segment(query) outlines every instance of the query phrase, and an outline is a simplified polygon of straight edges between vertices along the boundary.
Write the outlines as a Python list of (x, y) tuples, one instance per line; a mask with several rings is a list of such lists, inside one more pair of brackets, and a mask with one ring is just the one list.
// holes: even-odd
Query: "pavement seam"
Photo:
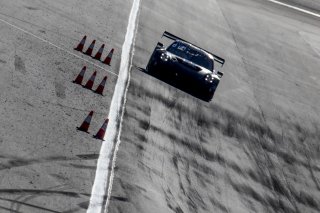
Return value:
[(117, 76), (119, 75), (111, 71), (106, 69), (99, 65), (77, 55), (68, 50), (61, 47), (49, 41), (34, 34), (24, 29), (9, 22), (5, 20), (0, 18), (0, 22), (1, 22), (10, 26), (31, 36), (37, 39), (42, 41), (42, 42), (46, 43), (51, 46), (52, 46), (77, 58), (86, 62), (109, 73), (115, 76)]

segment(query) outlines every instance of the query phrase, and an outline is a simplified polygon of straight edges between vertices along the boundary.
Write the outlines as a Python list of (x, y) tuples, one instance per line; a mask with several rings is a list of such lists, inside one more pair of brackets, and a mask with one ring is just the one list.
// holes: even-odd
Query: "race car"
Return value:
[(223, 73), (215, 69), (215, 62), (219, 63), (221, 67), (226, 63), (224, 59), (176, 36), (166, 31), (161, 35), (174, 41), (166, 48), (162, 43), (158, 42), (150, 58), (146, 68), (146, 71), (153, 75), (165, 73), (178, 80), (189, 85), (195, 90), (199, 92), (205, 101), (211, 101), (218, 85), (223, 75)]

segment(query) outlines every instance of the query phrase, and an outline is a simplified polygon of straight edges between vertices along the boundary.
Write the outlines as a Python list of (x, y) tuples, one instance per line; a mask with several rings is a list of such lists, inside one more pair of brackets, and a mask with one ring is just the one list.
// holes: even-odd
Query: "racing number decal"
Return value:
[(174, 43), (173, 42), (172, 47), (177, 49), (181, 51), (186, 51), (187, 48), (184, 44)]
[(178, 45), (180, 46), (176, 49), (182, 50), (180, 51), (185, 51), (186, 50), (186, 46), (182, 45)]

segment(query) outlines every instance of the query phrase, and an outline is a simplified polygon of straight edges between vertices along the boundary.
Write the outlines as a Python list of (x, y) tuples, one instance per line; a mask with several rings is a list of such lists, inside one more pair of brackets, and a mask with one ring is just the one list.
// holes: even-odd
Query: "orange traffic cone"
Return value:
[(87, 55), (91, 56), (92, 55), (92, 51), (93, 51), (96, 40), (93, 40), (89, 47), (85, 53)]
[(104, 140), (104, 136), (105, 134), (106, 128), (108, 124), (109, 119), (106, 119), (105, 121), (99, 130), (95, 136), (94, 134), (94, 138), (102, 140)]
[(78, 130), (81, 131), (89, 133), (88, 131), (92, 117), (94, 112), (92, 110), (83, 122), (80, 127), (77, 127)]
[(99, 60), (100, 60), (104, 49), (105, 44), (103, 44), (100, 48), (99, 50), (93, 58)]
[(93, 86), (94, 82), (97, 72), (95, 71), (87, 82), (84, 86), (86, 88), (91, 90)]
[(78, 51), (82, 51), (86, 40), (87, 36), (85, 35), (76, 48), (73, 48)]
[(110, 65), (114, 50), (113, 48), (109, 53), (108, 55), (103, 62), (105, 64)]
[(82, 83), (83, 78), (86, 70), (86, 66), (84, 66), (81, 71), (73, 82), (74, 83), (81, 85)]
[(105, 76), (102, 81), (98, 87), (95, 91), (95, 93), (102, 95), (103, 95), (103, 91), (107, 80), (107, 76)]

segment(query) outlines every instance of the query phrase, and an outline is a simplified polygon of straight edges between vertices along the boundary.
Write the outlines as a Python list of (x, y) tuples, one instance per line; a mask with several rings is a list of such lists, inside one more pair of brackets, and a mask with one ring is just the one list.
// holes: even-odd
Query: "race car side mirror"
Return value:
[(164, 45), (162, 43), (158, 42), (156, 47), (158, 48), (162, 48)]
[(219, 71), (217, 73), (220, 78), (223, 76), (223, 73)]

